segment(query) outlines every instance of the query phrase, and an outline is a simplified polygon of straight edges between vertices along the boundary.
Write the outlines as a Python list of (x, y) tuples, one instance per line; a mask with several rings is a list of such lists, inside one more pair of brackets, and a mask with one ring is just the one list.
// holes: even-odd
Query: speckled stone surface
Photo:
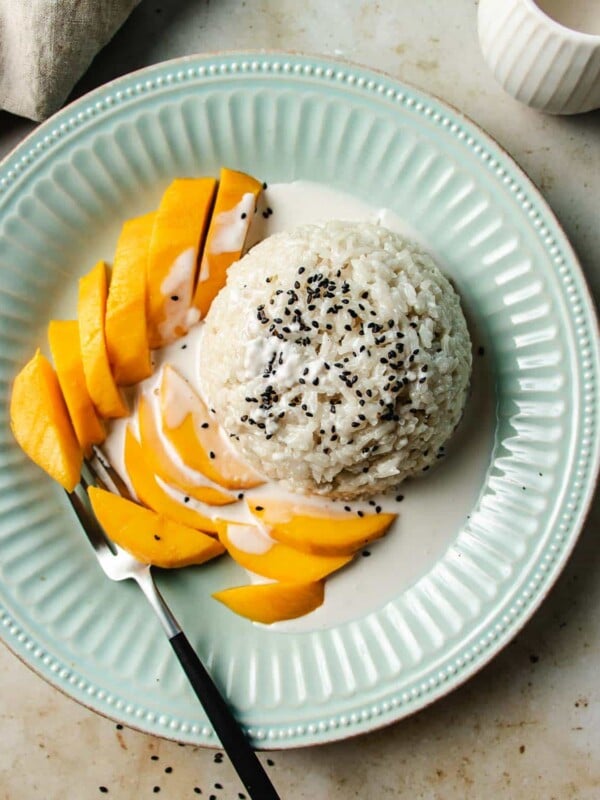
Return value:
[[(265, 753), (262, 757), (283, 798), (402, 798), (434, 800), (477, 800), (494, 796), (497, 800), (596, 800), (600, 795), (600, 627), (596, 618), (600, 604), (600, 504), (596, 501), (569, 565), (540, 610), (512, 644), (472, 680), (422, 713), (385, 729), (346, 742), (297, 751)], [(423, 0), (419, 2), (331, 2), (276, 0), (252, 3), (230, 0), (208, 3), (191, 0), (145, 0), (97, 60), (76, 90), (76, 95), (122, 73), (168, 58), (199, 51), (252, 48), (283, 49), (337, 56), (379, 69), (437, 95), (465, 112), (498, 140), (534, 180), (558, 216), (577, 251), (596, 300), (600, 295), (600, 226), (597, 221), (600, 196), (600, 111), (573, 118), (549, 118), (519, 105), (498, 88), (479, 54), (476, 35), (476, 4), (470, 0)], [(245, 794), (226, 758), (216, 752), (160, 740), (120, 726), (85, 709), (47, 685), (2, 646), (0, 664), (3, 678), (0, 696), (0, 800), (45, 800), (108, 797), (136, 800), (157, 796), (169, 800), (189, 797), (242, 798)], [(31, 123), (0, 113), (0, 157), (35, 127)]]

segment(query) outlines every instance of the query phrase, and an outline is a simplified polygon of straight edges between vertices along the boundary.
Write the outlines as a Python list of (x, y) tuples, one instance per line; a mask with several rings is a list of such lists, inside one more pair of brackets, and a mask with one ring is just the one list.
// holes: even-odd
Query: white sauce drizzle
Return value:
[(233, 546), (246, 553), (260, 555), (264, 554), (270, 550), (273, 546), (274, 542), (268, 535), (255, 525), (230, 525), (227, 530), (227, 534)]
[[(254, 216), (255, 198), (252, 193), (245, 193), (237, 205), (231, 209), (220, 213), (211, 221), (211, 232), (209, 247), (209, 255), (215, 255), (240, 251), (243, 249), (247, 233)], [(205, 255), (201, 262), (199, 281), (204, 283), (210, 276), (210, 270), (208, 260)]]
[(200, 316), (198, 309), (190, 307), (192, 299), (192, 286), (196, 265), (194, 248), (190, 247), (184, 251), (176, 258), (161, 285), (160, 289), (165, 299), (164, 307), (165, 313), (165, 318), (159, 325), (159, 331), (163, 341), (172, 341), (177, 334), (178, 329), (187, 330), (199, 320)]

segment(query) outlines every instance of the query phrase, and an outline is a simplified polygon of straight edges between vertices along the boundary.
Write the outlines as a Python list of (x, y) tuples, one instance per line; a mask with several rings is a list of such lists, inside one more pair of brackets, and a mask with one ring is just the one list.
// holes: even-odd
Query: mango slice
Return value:
[(51, 352), (59, 383), (78, 442), (85, 454), (89, 455), (92, 445), (101, 443), (106, 437), (105, 429), (94, 408), (86, 386), (81, 355), (78, 323), (74, 320), (51, 320), (48, 329), (48, 338)]
[(146, 271), (149, 247), (155, 219), (154, 212), (125, 221), (116, 246), (106, 310), (105, 328), (107, 352), (117, 384), (129, 385), (140, 381), (149, 376), (152, 372), (146, 320)]
[(163, 515), (176, 522), (201, 531), (214, 533), (218, 530), (216, 523), (208, 517), (195, 510), (180, 503), (169, 495), (158, 483), (154, 474), (147, 463), (145, 452), (128, 427), (125, 437), (124, 457), (126, 470), (136, 495), (141, 502), (158, 513)]
[(224, 553), (225, 549), (218, 540), (199, 531), (180, 524), (124, 498), (99, 488), (92, 486), (87, 490), (95, 515), (109, 538), (142, 562), (165, 568), (176, 568), (191, 565), (197, 565)]
[(198, 310), (192, 307), (192, 301), (199, 253), (203, 247), (207, 224), (213, 202), (217, 181), (212, 178), (185, 178), (174, 180), (164, 192), (154, 223), (147, 264), (147, 315), (149, 343), (152, 349), (169, 343), (185, 333), (198, 318)]
[(339, 513), (324, 515), (321, 510), (304, 505), (269, 499), (247, 502), (250, 511), (267, 530), (272, 538), (304, 552), (328, 555), (351, 555), (370, 542), (382, 536), (396, 518), (396, 514), (367, 514), (361, 517), (346, 513)]
[(311, 583), (275, 583), (246, 585), (215, 592), (212, 596), (236, 613), (251, 620), (265, 624), (296, 618), (305, 615), (323, 604), (324, 596), (324, 582), (313, 582)]
[(201, 399), (186, 380), (173, 368), (166, 364), (160, 384), (160, 401), (163, 433), (176, 450), (185, 465), (227, 489), (246, 489), (259, 485), (264, 482), (259, 475), (239, 458), (223, 439), (218, 424)]
[(137, 411), (141, 446), (144, 452), (149, 468), (160, 478), (185, 494), (210, 505), (220, 506), (235, 502), (236, 498), (232, 495), (210, 486), (199, 483), (192, 483), (189, 478), (170, 456), (161, 437), (153, 411), (148, 400), (141, 396), (139, 400)]
[(257, 199), (262, 189), (262, 184), (254, 178), (244, 173), (221, 168), (218, 190), (202, 257), (193, 301), (203, 319), (206, 315), (213, 299), (225, 284), (227, 270), (231, 264), (239, 259), (243, 249), (248, 229), (254, 215)]
[(23, 368), (16, 377), (13, 384), (10, 402), (10, 425), (16, 440), (26, 454), (69, 492), (74, 489), (79, 480), (82, 461), (82, 451), (75, 434), (56, 374), (48, 361), (38, 349), (33, 357)]
[(107, 290), (106, 264), (100, 260), (79, 282), (78, 311), (79, 331), (82, 361), (88, 392), (98, 412), (102, 417), (111, 418), (127, 416), (128, 410), (113, 377), (106, 348), (105, 331), (105, 321)]
[(353, 556), (330, 556), (305, 553), (280, 543), (272, 543), (256, 526), (218, 520), (217, 525), (219, 538), (232, 558), (243, 567), (258, 575), (286, 583), (307, 583), (317, 581), (347, 564)]

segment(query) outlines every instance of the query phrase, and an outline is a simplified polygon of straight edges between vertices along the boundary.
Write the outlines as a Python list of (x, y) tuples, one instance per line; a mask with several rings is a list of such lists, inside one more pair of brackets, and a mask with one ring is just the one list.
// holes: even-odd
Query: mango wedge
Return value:
[(236, 498), (232, 495), (200, 482), (193, 483), (185, 473), (170, 456), (161, 437), (156, 420), (149, 401), (142, 396), (139, 401), (137, 410), (140, 436), (140, 443), (145, 455), (149, 468), (160, 478), (185, 494), (210, 505), (220, 506), (235, 502)]
[(141, 381), (152, 373), (146, 318), (146, 273), (149, 245), (154, 225), (155, 213), (131, 219), (124, 223), (116, 246), (106, 310), (105, 329), (107, 351), (117, 385), (128, 385)]
[(127, 416), (128, 410), (113, 377), (107, 353), (105, 335), (105, 321), (107, 290), (106, 264), (100, 260), (90, 272), (79, 281), (78, 311), (79, 331), (82, 361), (88, 392), (98, 412), (102, 417), (111, 418)]
[(216, 185), (215, 178), (185, 178), (174, 180), (164, 192), (154, 223), (147, 264), (147, 317), (150, 348), (160, 347), (173, 341), (186, 332), (199, 316), (192, 303), (199, 254), (203, 246), (209, 216), (212, 208)]
[(303, 505), (268, 499), (262, 499), (258, 501), (248, 501), (248, 506), (251, 512), (267, 530), (272, 538), (304, 552), (326, 555), (351, 555), (370, 542), (383, 536), (396, 517), (396, 514), (366, 514), (361, 517), (346, 513), (326, 515), (320, 510)]
[(17, 442), (28, 456), (68, 491), (72, 491), (79, 480), (82, 461), (82, 451), (75, 434), (56, 374), (47, 359), (37, 350), (34, 356), (17, 375), (13, 384), (10, 403), (10, 425)]
[(79, 327), (77, 321), (51, 320), (48, 329), (48, 338), (51, 352), (59, 383), (78, 442), (85, 454), (89, 454), (92, 445), (101, 443), (105, 439), (106, 433), (103, 425), (96, 413), (86, 386), (82, 362), (79, 337)]
[(256, 526), (219, 520), (217, 524), (219, 538), (226, 548), (230, 556), (241, 566), (261, 576), (285, 583), (308, 583), (317, 581), (346, 565), (353, 556), (328, 556), (305, 553), (280, 543), (271, 543), (268, 539)]
[(192, 508), (186, 506), (174, 499), (161, 487), (146, 460), (146, 453), (128, 427), (125, 437), (124, 457), (126, 470), (136, 495), (143, 504), (174, 521), (192, 528), (214, 534), (217, 530), (216, 522)]
[(324, 582), (313, 582), (311, 583), (276, 583), (245, 585), (216, 592), (212, 596), (234, 612), (251, 620), (265, 624), (296, 618), (305, 615), (323, 604), (324, 596)]
[(219, 184), (212, 216), (200, 265), (200, 269), (193, 302), (200, 312), (202, 319), (206, 316), (213, 299), (225, 284), (227, 271), (230, 265), (239, 259), (243, 249), (248, 229), (253, 218), (257, 199), (262, 189), (262, 184), (254, 178), (244, 173), (222, 168), (220, 174)]
[(264, 482), (257, 473), (237, 456), (224, 440), (217, 423), (201, 399), (185, 379), (173, 368), (167, 365), (164, 369), (160, 385), (160, 401), (163, 433), (187, 466), (227, 489), (246, 489), (259, 485)]
[(110, 539), (143, 562), (164, 568), (176, 568), (191, 565), (197, 565), (224, 553), (225, 549), (218, 540), (199, 531), (180, 524), (124, 498), (96, 487), (89, 487), (88, 492), (94, 513)]

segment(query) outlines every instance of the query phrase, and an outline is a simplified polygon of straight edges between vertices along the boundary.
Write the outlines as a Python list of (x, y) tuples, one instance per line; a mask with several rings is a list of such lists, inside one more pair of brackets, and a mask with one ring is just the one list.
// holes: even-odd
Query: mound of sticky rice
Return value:
[(467, 394), (471, 367), (471, 343), (458, 295), (427, 254), (402, 236), (375, 224), (339, 222), (306, 226), (268, 237), (230, 268), (227, 283), (215, 299), (205, 321), (201, 369), (204, 391), (222, 426), (248, 462), (267, 477), (284, 483), (290, 490), (346, 498), (369, 496), (386, 490), (432, 466), (461, 418)]

